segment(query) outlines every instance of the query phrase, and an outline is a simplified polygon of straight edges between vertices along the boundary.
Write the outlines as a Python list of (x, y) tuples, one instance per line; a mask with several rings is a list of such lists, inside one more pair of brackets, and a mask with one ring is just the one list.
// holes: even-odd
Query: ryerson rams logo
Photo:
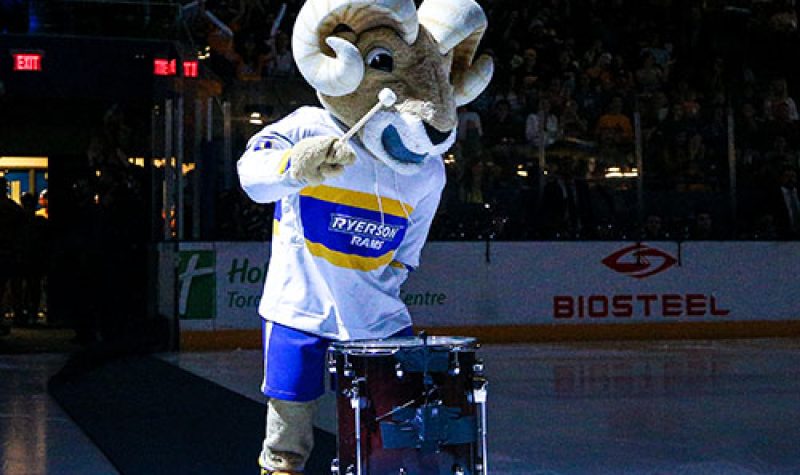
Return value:
[(388, 224), (340, 214), (332, 214), (329, 226), (329, 230), (337, 232), (349, 234), (352, 236), (350, 244), (355, 246), (364, 247), (376, 250), (381, 250), (386, 241), (392, 241), (403, 228), (402, 226)]
[(645, 278), (665, 271), (677, 263), (676, 259), (663, 251), (640, 244), (634, 244), (634, 245), (624, 248), (610, 255), (601, 261), (603, 264), (615, 271), (639, 279)]

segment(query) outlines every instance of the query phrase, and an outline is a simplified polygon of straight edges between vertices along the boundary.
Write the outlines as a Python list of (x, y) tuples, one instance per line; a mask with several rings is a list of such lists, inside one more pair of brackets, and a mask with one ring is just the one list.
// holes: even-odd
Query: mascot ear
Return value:
[(321, 94), (329, 96), (343, 96), (354, 92), (362, 81), (365, 65), (358, 48), (348, 40), (354, 36), (340, 35), (341, 31), (352, 31), (356, 36), (362, 32), (380, 26), (386, 26), (395, 29), (408, 44), (413, 44), (416, 40), (419, 26), (414, 0), (307, 0), (301, 9), (296, 20), (292, 40), (293, 54), (299, 70), (306, 80)]
[(440, 53), (446, 54), (452, 51), (453, 55), (452, 73), (456, 104), (459, 106), (472, 102), (488, 85), (494, 72), (493, 60), (485, 54), (473, 62), (479, 43), (487, 27), (487, 19), (483, 10), (474, 0), (424, 0), (418, 11), (419, 21), (431, 34), (438, 44)]

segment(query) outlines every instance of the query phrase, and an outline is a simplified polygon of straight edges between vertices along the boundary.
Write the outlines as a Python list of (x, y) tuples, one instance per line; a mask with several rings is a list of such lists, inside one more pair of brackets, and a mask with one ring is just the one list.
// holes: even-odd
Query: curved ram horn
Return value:
[(494, 70), (494, 64), (492, 58), (487, 55), (482, 55), (478, 59), (469, 69), (460, 76), (455, 76), (455, 101), (457, 106), (465, 105), (476, 99), (488, 85), (491, 80)]
[(413, 0), (308, 0), (300, 10), (294, 28), (292, 40), (293, 54), (299, 70), (308, 82), (322, 94), (330, 96), (342, 96), (354, 92), (363, 78), (364, 70), (363, 58), (355, 45), (341, 38), (331, 36), (337, 26), (344, 25), (358, 34), (369, 29), (381, 26), (394, 28), (409, 45), (416, 41), (419, 25), (415, 6)]
[(461, 105), (471, 102), (485, 89), (491, 79), (494, 69), (491, 57), (482, 57), (473, 64), (478, 45), (487, 27), (487, 18), (482, 8), (473, 0), (425, 0), (418, 10), (419, 21), (431, 34), (437, 42), (441, 53), (446, 54), (451, 51), (453, 55), (452, 75), (456, 92), (456, 104)]

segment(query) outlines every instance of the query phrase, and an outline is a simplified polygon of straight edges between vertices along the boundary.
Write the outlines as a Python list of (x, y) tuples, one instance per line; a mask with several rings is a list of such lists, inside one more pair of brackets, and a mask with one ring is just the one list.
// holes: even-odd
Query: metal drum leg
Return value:
[(367, 380), (364, 378), (355, 378), (349, 391), (350, 403), (354, 412), (355, 426), (355, 440), (356, 456), (355, 475), (366, 475), (363, 466), (362, 441), (361, 416), (361, 411), (366, 405), (366, 400), (361, 395), (360, 385)]

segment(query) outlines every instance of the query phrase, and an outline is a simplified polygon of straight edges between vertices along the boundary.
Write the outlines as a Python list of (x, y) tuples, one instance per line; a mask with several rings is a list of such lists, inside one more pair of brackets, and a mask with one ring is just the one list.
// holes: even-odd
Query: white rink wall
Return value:
[[(794, 323), (800, 316), (800, 280), (796, 274), (800, 268), (800, 242), (493, 242), (488, 245), (482, 242), (430, 242), (424, 250), (421, 267), (411, 275), (400, 293), (419, 327), (451, 329), (547, 327), (627, 325), (651, 327), (656, 324), (710, 324), (759, 322)], [(245, 242), (181, 243), (177, 258), (160, 261), (177, 264), (176, 309), (179, 313), (181, 333), (234, 330), (261, 330), (257, 310), (269, 257), (269, 243)], [(160, 270), (165, 277), (174, 272), (170, 264)], [(160, 296), (161, 301), (172, 301), (172, 296)]]

